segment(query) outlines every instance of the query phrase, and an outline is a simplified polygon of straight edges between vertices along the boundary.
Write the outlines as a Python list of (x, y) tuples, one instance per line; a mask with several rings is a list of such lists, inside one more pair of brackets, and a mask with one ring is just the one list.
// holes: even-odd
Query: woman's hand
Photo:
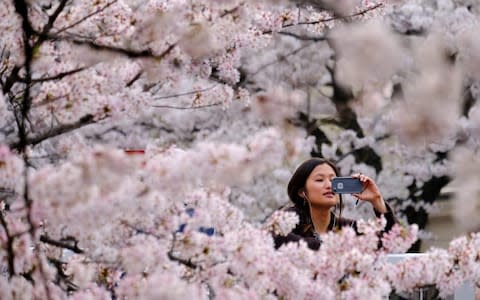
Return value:
[(353, 178), (358, 178), (362, 183), (363, 187), (363, 191), (360, 193), (351, 194), (355, 197), (361, 200), (370, 202), (377, 212), (382, 213), (386, 213), (387, 209), (384, 201), (378, 188), (373, 179), (370, 178), (363, 174), (360, 173), (352, 175)]

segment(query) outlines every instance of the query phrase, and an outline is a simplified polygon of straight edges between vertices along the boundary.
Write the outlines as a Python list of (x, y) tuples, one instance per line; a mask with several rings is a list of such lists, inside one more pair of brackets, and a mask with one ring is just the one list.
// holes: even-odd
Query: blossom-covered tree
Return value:
[[(449, 250), (434, 250), (425, 258), (394, 265), (385, 262), (386, 253), (406, 251), (416, 239), (418, 226), (397, 226), (381, 239), (382, 249), (377, 249), (382, 220), (360, 222), (361, 237), (349, 229), (326, 235), (318, 253), (309, 249), (305, 243), (289, 244), (275, 251), (271, 233), (286, 234), (298, 221), (293, 214), (271, 211), (286, 203), (285, 184), (294, 165), (311, 154), (335, 160), (346, 175), (357, 170), (376, 178), (386, 199), (391, 200), (412, 224), (433, 202), (440, 189), (454, 177), (461, 183), (459, 216), (470, 210), (478, 161), (478, 74), (477, 7), (473, 4), (449, 1), (432, 1), (390, 4), (385, 1), (193, 1), (55, 0), (9, 1), (0, 2), (0, 194), (0, 262), (4, 276), (0, 276), (0, 299), (60, 299), (267, 298), (381, 298), (394, 291), (410, 290), (423, 284), (436, 284), (445, 296), (465, 280), (478, 281), (480, 277), (479, 239), (476, 233), (453, 241)], [(423, 275), (418, 277), (404, 276), (410, 270)]]

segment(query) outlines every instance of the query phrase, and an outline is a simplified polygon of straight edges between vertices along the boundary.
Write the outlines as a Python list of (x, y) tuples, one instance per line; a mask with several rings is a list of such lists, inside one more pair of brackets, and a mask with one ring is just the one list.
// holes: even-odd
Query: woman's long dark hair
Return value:
[[(298, 194), (303, 189), (305, 189), (306, 181), (314, 169), (319, 165), (326, 164), (330, 166), (334, 171), (336, 176), (340, 176), (339, 170), (334, 163), (326, 159), (320, 158), (312, 158), (302, 163), (299, 167), (298, 167), (289, 181), (287, 190), (289, 198), (293, 202), (295, 209), (299, 215), (300, 221), (296, 229), (303, 231), (302, 233), (309, 231), (313, 231), (313, 225), (310, 214), (310, 208), (308, 202)], [(340, 194), (339, 213), (339, 217), (341, 217), (342, 207), (342, 198)]]

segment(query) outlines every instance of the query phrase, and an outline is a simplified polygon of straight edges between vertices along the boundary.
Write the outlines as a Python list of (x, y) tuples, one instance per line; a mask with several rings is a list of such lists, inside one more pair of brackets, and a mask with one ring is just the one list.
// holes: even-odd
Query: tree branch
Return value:
[[(23, 142), (27, 145), (35, 145), (47, 139), (60, 135), (85, 126), (91, 124), (96, 123), (96, 121), (92, 115), (89, 114), (84, 116), (77, 121), (73, 123), (60, 125), (60, 126), (51, 129), (46, 132), (37, 135), (33, 137), (27, 137)], [(21, 141), (19, 141), (11, 144), (8, 146), (12, 149), (19, 149), (22, 145)]]
[[(286, 28), (291, 27), (303, 25), (315, 25), (320, 23), (324, 23), (336, 20), (347, 20), (354, 17), (363, 15), (378, 8), (383, 6), (385, 4), (381, 3), (378, 3), (378, 4), (360, 11), (359, 12), (344, 16), (336, 16), (324, 19), (320, 19), (315, 21), (301, 22), (283, 25), (282, 28)], [(274, 32), (270, 30), (269, 31), (265, 31), (262, 33), (266, 34), (270, 34)]]
[(126, 83), (126, 87), (129, 87), (140, 78), (143, 73), (143, 71), (139, 71), (133, 78)]
[(183, 259), (175, 256), (173, 253), (176, 240), (176, 236), (174, 232), (173, 235), (172, 233), (173, 238), (172, 242), (171, 247), (167, 254), (170, 260), (175, 261), (188, 267), (192, 269), (201, 269), (201, 266), (199, 266), (194, 263), (190, 260)]
[(49, 40), (61, 40), (68, 41), (76, 45), (81, 45), (86, 46), (96, 51), (103, 51), (110, 52), (113, 54), (118, 54), (126, 56), (130, 58), (152, 58), (161, 60), (171, 52), (175, 48), (177, 44), (175, 43), (167, 47), (168, 48), (158, 55), (153, 53), (151, 49), (141, 50), (135, 50), (105, 45), (96, 44), (95, 42), (86, 40), (79, 40), (67, 37), (60, 36), (54, 35), (48, 35), (47, 38)]
[(67, 263), (54, 258), (48, 257), (48, 261), (54, 266), (57, 271), (56, 278), (55, 282), (60, 285), (61, 281), (62, 282), (66, 285), (66, 290), (67, 292), (76, 291), (78, 290), (78, 286), (71, 281), (72, 276), (65, 273), (64, 265)]
[(57, 247), (67, 249), (75, 253), (80, 254), (84, 253), (84, 250), (80, 249), (78, 246), (78, 242), (75, 238), (71, 237), (64, 238), (60, 240), (57, 240), (51, 239), (48, 235), (44, 234), (40, 236), (40, 241)]
[(197, 106), (182, 107), (178, 106), (160, 105), (151, 105), (151, 107), (160, 108), (176, 109), (181, 110), (187, 110), (192, 109), (192, 110), (205, 108), (217, 106), (218, 106), (224, 103), (222, 102), (218, 102), (214, 103), (205, 105)]
[(114, 4), (115, 3), (119, 1), (117, 0), (113, 0), (113, 1), (108, 3), (104, 6), (89, 14), (83, 17), (71, 24), (67, 26), (62, 28), (55, 32), (56, 35), (65, 31), (83, 22), (89, 18), (103, 11), (107, 8)]
[(4, 95), (8, 94), (13, 85), (17, 82), (19, 78), (18, 74), (20, 70), (20, 67), (18, 66), (14, 66), (10, 74), (2, 84), (2, 90)]
[[(58, 80), (70, 75), (80, 72), (88, 68), (86, 67), (83, 67), (79, 68), (64, 72), (48, 77), (38, 78), (33, 78), (29, 81), (32, 83), (40, 83), (48, 81)], [(18, 78), (23, 82), (25, 82), (25, 79), (23, 78)]]
[(58, 17), (65, 7), (68, 0), (61, 0), (61, 1), (55, 10), (50, 16), (48, 21), (46, 25), (45, 25), (34, 46), (34, 48), (40, 46), (45, 40), (45, 38), (52, 28), (54, 23)]
[(159, 100), (163, 99), (174, 98), (187, 95), (190, 95), (207, 91), (212, 89), (216, 87), (218, 85), (214, 85), (207, 88), (196, 90), (191, 91), (182, 93), (175, 94), (164, 96), (155, 97), (154, 100)]
[(321, 41), (325, 41), (327, 37), (323, 36), (313, 36), (301, 35), (290, 32), (282, 31), (281, 31), (277, 34), (293, 37), (299, 40), (306, 41), (312, 41), (316, 42)]
[(138, 51), (127, 49), (110, 46), (103, 45), (99, 45), (92, 42), (72, 40), (73, 43), (79, 45), (85, 45), (89, 47), (94, 50), (111, 52), (114, 53), (124, 55), (131, 58), (147, 58), (149, 57), (158, 59), (162, 59), (172, 51), (176, 46), (175, 44), (170, 45), (165, 51), (158, 55), (153, 54), (153, 53), (150, 49), (146, 50)]
[(340, 19), (345, 20), (349, 19), (350, 18), (358, 16), (362, 16), (367, 13), (376, 9), (383, 6), (383, 3), (378, 3), (378, 4), (360, 11), (359, 12), (344, 16), (335, 16), (330, 18), (317, 20), (318, 21), (301, 22), (294, 24), (288, 24), (284, 26), (283, 27), (283, 28), (288, 27), (299, 25), (315, 25), (321, 23), (327, 22)]
[(4, 229), (5, 233), (7, 239), (6, 244), (8, 266), (9, 278), (10, 278), (15, 275), (15, 267), (14, 263), (15, 253), (13, 249), (13, 238), (10, 234), (7, 222), (6, 221), (4, 216), (4, 212), (0, 212), (0, 222), (2, 225)]
[[(173, 235), (172, 245), (170, 249), (167, 254), (170, 260), (175, 261), (186, 266), (190, 268), (195, 269), (201, 268), (190, 260), (184, 259), (177, 257), (173, 254), (173, 251), (176, 240), (175, 233), (171, 234)], [(134, 230), (136, 234), (143, 234), (148, 236), (152, 236), (158, 239), (160, 239), (161, 238), (157, 235), (144, 229), (138, 228), (130, 224), (126, 221), (125, 221), (121, 223), (129, 228)]]
[(244, 2), (241, 2), (240, 4), (229, 10), (225, 10), (220, 16), (220, 18), (224, 18), (226, 16), (234, 13), (237, 12), (240, 7), (244, 5)]
[(169, 251), (168, 254), (168, 258), (173, 261), (175, 261), (192, 269), (197, 269), (200, 267), (198, 266), (189, 260), (184, 259), (174, 256), (172, 251)]
[[(31, 239), (35, 244), (37, 243), (36, 234), (36, 229), (34, 225), (32, 214), (32, 206), (33, 202), (29, 195), (29, 174), (27, 145), (27, 128), (26, 124), (31, 106), (30, 90), (31, 80), (31, 65), (32, 63), (34, 50), (31, 45), (31, 39), (35, 32), (31, 26), (28, 13), (28, 6), (25, 0), (16, 0), (14, 3), (16, 12), (18, 13), (22, 20), (22, 25), (23, 35), (22, 33), (24, 59), (25, 81), (26, 87), (20, 105), (20, 113), (15, 113), (15, 116), (18, 128), (19, 140), (17, 148), (22, 155), (23, 160), (25, 167), (23, 170), (23, 177), (24, 181), (23, 186), (23, 200), (27, 209), (26, 216), (26, 220), (29, 226), (29, 234)], [(35, 251), (35, 259), (36, 257), (39, 272), (43, 280), (43, 284), (48, 299), (52, 299), (51, 291), (48, 283), (48, 279), (39, 252)]]

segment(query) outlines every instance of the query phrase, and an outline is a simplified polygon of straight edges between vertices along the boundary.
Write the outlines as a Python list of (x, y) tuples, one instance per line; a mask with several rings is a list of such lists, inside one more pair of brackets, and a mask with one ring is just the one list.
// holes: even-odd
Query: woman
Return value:
[[(299, 166), (293, 175), (288, 185), (288, 194), (290, 199), (294, 205), (285, 210), (297, 212), (299, 219), (299, 223), (295, 229), (286, 236), (275, 236), (275, 245), (277, 248), (285, 243), (293, 241), (305, 240), (311, 249), (319, 249), (321, 241), (320, 235), (329, 231), (339, 229), (345, 226), (350, 226), (356, 231), (356, 221), (346, 219), (341, 217), (342, 201), (341, 195), (332, 193), (332, 178), (340, 176), (338, 170), (334, 164), (327, 160), (319, 158), (313, 158), (306, 161)], [(370, 202), (377, 217), (384, 216), (387, 222), (386, 226), (384, 230), (388, 232), (397, 221), (390, 207), (384, 200), (374, 181), (370, 178), (361, 174), (356, 174), (351, 177), (359, 178), (363, 186), (363, 191), (358, 194), (353, 194), (358, 200)], [(332, 210), (334, 207), (338, 212), (336, 215)]]

